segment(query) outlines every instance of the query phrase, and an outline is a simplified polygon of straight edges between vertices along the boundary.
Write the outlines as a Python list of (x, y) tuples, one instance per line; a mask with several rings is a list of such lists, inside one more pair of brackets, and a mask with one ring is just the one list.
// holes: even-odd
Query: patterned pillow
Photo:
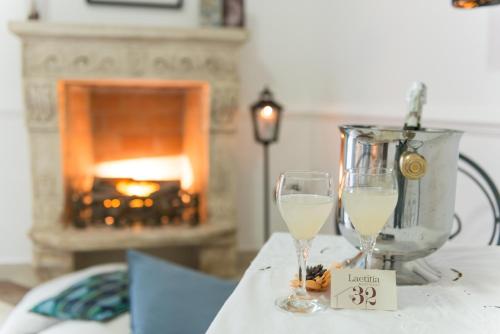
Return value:
[(38, 314), (63, 320), (90, 320), (103, 322), (108, 321), (129, 310), (128, 275), (127, 271), (116, 271), (95, 275), (87, 278), (71, 286), (56, 296), (46, 300), (33, 307), (30, 311)]

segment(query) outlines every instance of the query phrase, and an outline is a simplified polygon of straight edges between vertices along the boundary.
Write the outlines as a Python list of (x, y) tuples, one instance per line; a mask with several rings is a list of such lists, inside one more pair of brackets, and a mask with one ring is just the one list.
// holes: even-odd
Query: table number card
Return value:
[(336, 308), (362, 309), (385, 310), (397, 310), (396, 278), (395, 271), (383, 270), (340, 269), (332, 269), (331, 294), (331, 307)]

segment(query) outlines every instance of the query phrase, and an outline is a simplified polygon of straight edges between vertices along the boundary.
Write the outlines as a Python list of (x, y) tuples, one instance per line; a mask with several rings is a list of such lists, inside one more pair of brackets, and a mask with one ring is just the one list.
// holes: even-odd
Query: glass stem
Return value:
[(297, 253), (299, 268), (299, 279), (301, 284), (295, 291), (296, 296), (307, 296), (306, 282), (307, 272), (306, 273), (307, 267), (307, 262), (311, 245), (311, 240), (294, 240)]
[(364, 269), (369, 269), (372, 257), (376, 242), (376, 237), (378, 236), (366, 236), (360, 235), (360, 246), (361, 250), (364, 254), (365, 259), (364, 260)]

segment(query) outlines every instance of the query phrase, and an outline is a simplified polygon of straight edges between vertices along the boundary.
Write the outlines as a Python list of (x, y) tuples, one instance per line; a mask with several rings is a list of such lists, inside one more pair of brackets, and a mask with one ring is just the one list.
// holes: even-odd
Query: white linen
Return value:
[[(336, 310), (330, 309), (322, 313), (309, 316), (290, 314), (278, 309), (274, 304), (276, 297), (290, 294), (289, 281), (296, 273), (297, 260), (291, 237), (283, 232), (273, 235), (259, 253), (248, 269), (237, 287), (213, 321), (207, 333), (213, 334), (236, 333), (240, 334), (271, 333), (275, 334), (312, 333), (318, 334), (329, 333), (498, 333), (498, 321), (500, 314), (500, 247), (492, 246), (476, 247), (448, 244), (427, 258), (427, 262), (434, 268), (441, 271), (443, 277), (437, 282), (423, 286), (398, 286), (398, 311), (390, 311)], [(333, 261), (339, 262), (356, 254), (357, 250), (341, 237), (320, 235), (314, 240), (311, 256), (310, 264), (329, 264)], [(453, 282), (457, 275), (450, 268), (458, 270), (463, 273), (463, 277)]]
[(50, 327), (48, 329), (41, 332), (39, 334), (131, 334), (130, 323), (130, 317), (128, 313), (114, 319), (111, 321), (106, 323), (102, 323), (91, 321), (65, 321)]
[(14, 307), (6, 303), (0, 301), (0, 329), (4, 322), (8, 317), (9, 313), (10, 314)]
[[(43, 316), (30, 312), (33, 307), (39, 303), (47, 299), (56, 295), (65, 289), (81, 280), (96, 274), (126, 269), (126, 264), (108, 264), (96, 266), (63, 276), (47, 282), (38, 286), (31, 290), (11, 312), (0, 330), (0, 334), (28, 334), (39, 333), (58, 324), (63, 323), (63, 321), (56, 319)], [(129, 322), (125, 326), (122, 331), (116, 333), (128, 333)], [(50, 330), (42, 332), (45, 334), (53, 334)], [(95, 332), (87, 331), (88, 334), (93, 334)], [(119, 320), (117, 319), (108, 323), (109, 324)], [(68, 323), (74, 322), (72, 321), (65, 321)], [(71, 330), (66, 333), (73, 333)], [(53, 332), (57, 334), (62, 332)]]

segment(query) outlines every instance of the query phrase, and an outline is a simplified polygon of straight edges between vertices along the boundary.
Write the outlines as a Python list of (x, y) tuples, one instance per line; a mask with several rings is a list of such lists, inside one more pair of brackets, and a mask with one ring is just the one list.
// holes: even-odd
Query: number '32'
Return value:
[(364, 289), (360, 286), (356, 286), (352, 288), (353, 293), (354, 293), (351, 297), (352, 303), (358, 305), (366, 303), (372, 305), (376, 305), (376, 289), (373, 287), (368, 287)]

